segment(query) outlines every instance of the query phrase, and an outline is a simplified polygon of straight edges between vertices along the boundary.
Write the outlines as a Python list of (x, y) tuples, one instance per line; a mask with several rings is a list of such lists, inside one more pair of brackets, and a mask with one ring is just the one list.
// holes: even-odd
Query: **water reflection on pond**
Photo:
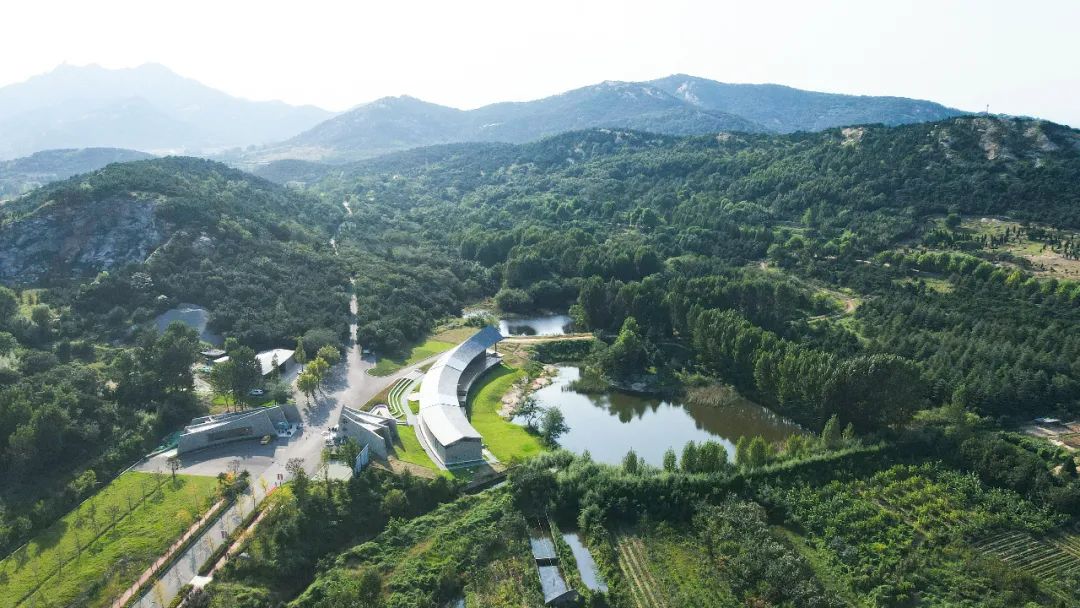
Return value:
[(714, 440), (725, 446), (730, 459), (734, 460), (734, 445), (740, 436), (762, 435), (767, 441), (779, 441), (799, 431), (798, 427), (757, 404), (740, 397), (718, 407), (686, 405), (653, 397), (614, 391), (606, 394), (581, 394), (568, 386), (582, 374), (577, 366), (559, 366), (553, 383), (535, 392), (535, 396), (541, 407), (557, 407), (562, 411), (570, 430), (559, 439), (560, 446), (577, 454), (588, 450), (595, 461), (618, 464), (631, 448), (649, 464), (661, 466), (664, 451), (671, 447), (679, 454), (686, 443)]
[(499, 319), (499, 330), (505, 336), (535, 335), (540, 336), (561, 335), (567, 333), (567, 328), (571, 323), (571, 319), (568, 315), (556, 314), (524, 317), (504, 318)]

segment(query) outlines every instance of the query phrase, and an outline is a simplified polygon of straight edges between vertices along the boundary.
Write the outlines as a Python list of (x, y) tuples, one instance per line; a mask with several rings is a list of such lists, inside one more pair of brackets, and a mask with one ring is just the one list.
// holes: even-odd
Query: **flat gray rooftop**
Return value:
[(530, 538), (530, 546), (535, 560), (549, 560), (558, 559), (553, 541), (550, 538), (544, 537), (538, 538)]
[(559, 570), (558, 566), (539, 566), (538, 569), (545, 602), (549, 602), (554, 599), (560, 597), (568, 591), (568, 587)]

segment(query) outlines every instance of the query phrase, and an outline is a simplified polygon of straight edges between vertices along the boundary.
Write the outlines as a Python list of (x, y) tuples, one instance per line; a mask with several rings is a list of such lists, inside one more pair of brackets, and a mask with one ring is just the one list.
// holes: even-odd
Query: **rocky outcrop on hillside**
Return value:
[(48, 202), (30, 214), (9, 221), (0, 227), (0, 283), (25, 285), (46, 282), (53, 278), (61, 279), (92, 276), (100, 271), (144, 261), (166, 238), (166, 228), (155, 213), (155, 200), (131, 195), (121, 195), (82, 203), (64, 205)]

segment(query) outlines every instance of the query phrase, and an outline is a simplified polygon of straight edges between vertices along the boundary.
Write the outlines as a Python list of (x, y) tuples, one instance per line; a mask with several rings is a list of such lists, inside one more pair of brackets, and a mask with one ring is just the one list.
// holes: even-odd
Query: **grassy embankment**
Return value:
[(160, 486), (152, 474), (129, 472), (117, 478), (91, 499), (34, 538), (27, 546), (0, 562), (0, 606), (75, 605), (93, 607), (107, 605), (126, 588), (193, 523), (206, 511), (215, 493), (217, 481), (212, 477), (177, 476), (175, 483), (165, 475)]
[(399, 440), (394, 446), (394, 454), (399, 460), (438, 471), (438, 468), (424, 450), (416, 436), (414, 427), (399, 426)]
[(466, 327), (452, 327), (440, 331), (423, 343), (414, 347), (407, 356), (396, 358), (379, 358), (376, 364), (368, 373), (372, 375), (381, 377), (390, 375), (405, 367), (413, 365), (423, 360), (446, 351), (462, 342), (477, 332), (478, 328)]
[(525, 376), (523, 370), (500, 365), (483, 376), (470, 392), (467, 408), (471, 415), (472, 425), (481, 435), (489, 450), (502, 462), (531, 457), (543, 451), (543, 445), (538, 437), (530, 433), (523, 427), (505, 419), (498, 414), (502, 397), (516, 381)]

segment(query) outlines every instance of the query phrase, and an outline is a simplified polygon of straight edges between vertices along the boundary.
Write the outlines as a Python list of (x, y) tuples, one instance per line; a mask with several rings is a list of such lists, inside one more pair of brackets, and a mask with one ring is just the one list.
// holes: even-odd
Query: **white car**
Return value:
[(257, 397), (265, 395), (265, 389), (255, 388), (249, 391), (249, 396)]

